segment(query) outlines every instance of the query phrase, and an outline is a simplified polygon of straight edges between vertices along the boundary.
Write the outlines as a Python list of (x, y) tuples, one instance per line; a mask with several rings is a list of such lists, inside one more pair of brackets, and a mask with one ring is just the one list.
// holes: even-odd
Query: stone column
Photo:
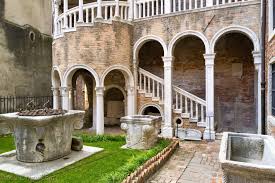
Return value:
[(261, 115), (261, 84), (262, 80), (261, 75), (261, 56), (260, 52), (252, 52), (254, 60), (256, 78), (255, 85), (256, 85), (255, 88), (256, 108), (256, 120), (258, 128), (257, 131), (258, 134), (262, 134), (262, 130)]
[(171, 0), (164, 0), (164, 13), (167, 14), (171, 13)]
[(134, 75), (133, 73), (134, 77), (134, 86), (135, 84), (134, 89), (134, 114), (137, 114), (137, 97), (138, 81), (138, 64), (136, 59), (133, 60), (133, 65)]
[(59, 9), (60, 1), (59, 0), (55, 0), (54, 3), (54, 35), (58, 34), (58, 30), (57, 21), (59, 14)]
[(73, 110), (73, 104), (74, 96), (75, 92), (74, 94), (75, 88), (74, 90), (71, 86), (69, 89), (68, 87), (69, 93), (69, 110)]
[(163, 137), (170, 137), (170, 138), (174, 136), (174, 132), (173, 125), (172, 120), (173, 122), (172, 115), (173, 100), (172, 97), (172, 81), (173, 63), (174, 57), (162, 57), (164, 64), (164, 126), (162, 129), (162, 133)]
[(129, 7), (128, 18), (129, 21), (132, 21), (134, 16), (134, 0), (128, 0)]
[(102, 14), (102, 0), (97, 0), (97, 6), (98, 4), (97, 9), (97, 15), (96, 19), (103, 19)]
[(59, 109), (60, 108), (59, 103), (59, 99), (60, 95), (59, 94), (59, 88), (56, 88), (52, 87), (53, 97), (53, 109)]
[[(93, 127), (92, 127), (95, 131), (96, 129), (97, 115), (97, 110), (96, 105), (97, 107), (96, 101), (97, 103), (96, 96), (96, 90), (93, 90)], [(95, 84), (93, 81), (93, 88), (95, 88)]]
[(96, 109), (97, 107), (96, 112), (97, 110), (96, 132), (97, 135), (101, 135), (104, 134), (104, 87), (96, 87)]
[(134, 95), (135, 97), (134, 93), (134, 89), (135, 91), (134, 87), (128, 87), (127, 92), (127, 103), (128, 107), (127, 105), (128, 112), (127, 110), (127, 115), (133, 115), (135, 114), (134, 109)]
[(79, 16), (78, 23), (83, 23), (84, 22), (83, 19), (83, 0), (79, 0)]
[(67, 29), (68, 27), (67, 10), (68, 12), (68, 0), (63, 0), (63, 7), (64, 21), (64, 28)]
[(69, 91), (68, 87), (61, 87), (62, 101), (62, 109), (65, 110), (69, 110)]
[(214, 122), (214, 64), (215, 54), (204, 54), (205, 64), (205, 69), (206, 89), (206, 127), (204, 133), (204, 139), (209, 139), (213, 140), (215, 139)]

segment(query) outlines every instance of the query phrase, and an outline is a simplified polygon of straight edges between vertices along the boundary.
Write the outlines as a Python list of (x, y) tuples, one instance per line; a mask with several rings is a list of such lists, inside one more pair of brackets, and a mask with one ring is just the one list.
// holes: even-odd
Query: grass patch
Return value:
[(10, 151), (15, 149), (14, 140), (14, 139), (12, 135), (6, 135), (4, 136), (0, 136), (0, 154), (6, 152)]
[[(53, 183), (68, 183), (73, 182), (86, 183), (98, 183), (115, 182), (119, 182), (131, 172), (135, 170), (136, 168), (156, 154), (170, 143), (167, 141), (161, 140), (153, 149), (145, 151), (125, 149), (121, 149), (120, 147), (125, 144), (125, 136), (92, 136), (85, 134), (76, 134), (76, 136), (81, 136), (83, 139), (85, 145), (104, 148), (104, 151), (96, 154), (58, 171), (51, 174), (38, 181), (32, 181), (26, 178), (0, 171), (0, 183), (7, 183), (11, 182), (16, 183), (24, 183), (35, 182), (44, 183), (48, 182)], [(0, 152), (4, 152), (9, 151), (15, 148), (13, 142), (13, 136), (8, 136), (6, 137), (0, 137)]]

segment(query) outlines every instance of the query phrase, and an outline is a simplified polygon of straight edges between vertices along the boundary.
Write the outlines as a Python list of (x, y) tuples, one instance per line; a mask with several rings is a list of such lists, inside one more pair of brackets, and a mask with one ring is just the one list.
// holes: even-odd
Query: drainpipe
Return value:
[(266, 114), (265, 97), (265, 84), (266, 86), (265, 77), (265, 48), (266, 30), (266, 0), (261, 0), (261, 31), (260, 29), (261, 35), (261, 46), (262, 64), (262, 78), (261, 89), (261, 93), (262, 101), (261, 99), (262, 105), (262, 133), (265, 134), (266, 134)]

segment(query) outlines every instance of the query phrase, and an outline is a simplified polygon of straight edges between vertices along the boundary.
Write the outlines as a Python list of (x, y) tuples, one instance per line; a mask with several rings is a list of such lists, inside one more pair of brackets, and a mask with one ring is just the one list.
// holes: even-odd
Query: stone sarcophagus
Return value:
[(0, 115), (0, 128), (3, 124), (3, 126), (8, 127), (14, 134), (16, 149), (16, 156), (18, 161), (27, 162), (41, 162), (53, 160), (63, 157), (71, 153), (72, 135), (74, 129), (82, 129), (83, 123), (84, 111), (77, 111), (71, 110), (64, 114), (47, 116), (19, 116), (18, 113), (12, 113), (4, 114)]
[(145, 115), (135, 115), (131, 116), (121, 117), (121, 126), (122, 130), (126, 131), (127, 135), (126, 136), (126, 146), (127, 148), (138, 149), (149, 149), (153, 146), (154, 146), (157, 141), (158, 134), (160, 130), (161, 124), (161, 117)]

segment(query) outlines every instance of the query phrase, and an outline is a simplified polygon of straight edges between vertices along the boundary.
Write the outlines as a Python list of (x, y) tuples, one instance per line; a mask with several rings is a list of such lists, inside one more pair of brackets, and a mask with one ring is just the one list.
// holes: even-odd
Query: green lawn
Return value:
[[(168, 145), (168, 141), (161, 140), (153, 150), (143, 151), (124, 149), (119, 148), (125, 143), (124, 137), (113, 137), (109, 138), (103, 137), (97, 137), (86, 135), (82, 138), (84, 138), (85, 145), (99, 147), (104, 148), (104, 151), (94, 155), (74, 164), (49, 175), (38, 181), (30, 181), (29, 179), (21, 177), (11, 174), (0, 171), (0, 183), (7, 183), (11, 182), (15, 183), (18, 182), (22, 183), (29, 182), (43, 182), (60, 183), (79, 182), (96, 183), (117, 182), (127, 175), (127, 173), (132, 171), (139, 165), (154, 155)], [(5, 152), (14, 149), (13, 141), (13, 137), (7, 136), (9, 137), (0, 137), (0, 153)]]

